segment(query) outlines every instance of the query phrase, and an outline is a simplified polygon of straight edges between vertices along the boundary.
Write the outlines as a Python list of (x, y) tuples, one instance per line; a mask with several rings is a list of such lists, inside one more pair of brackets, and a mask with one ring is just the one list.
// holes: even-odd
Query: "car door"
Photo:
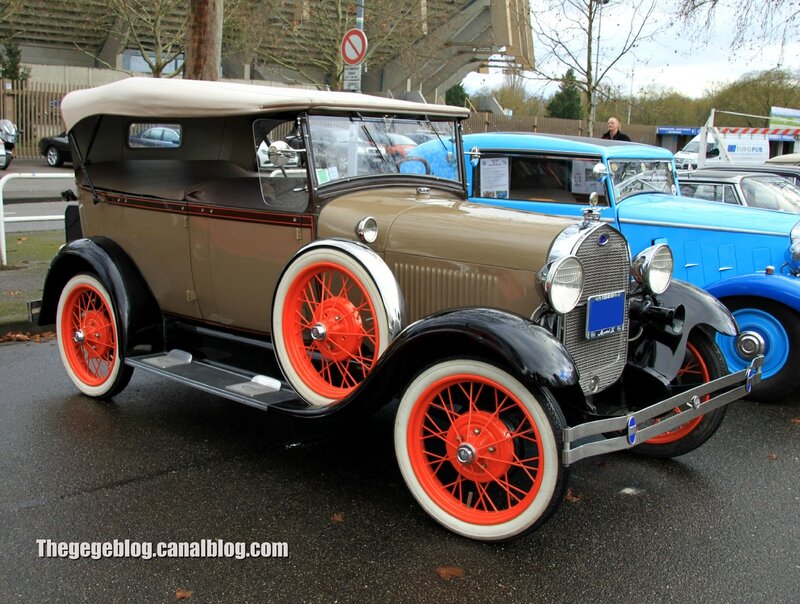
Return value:
[[(303, 154), (298, 154), (298, 162), (282, 168), (257, 160), (257, 149), (263, 138), (251, 146), (253, 165), (259, 164), (256, 172), (249, 172), (239, 167), (230, 167), (213, 175), (187, 194), (192, 267), (198, 303), (204, 320), (231, 328), (261, 332), (270, 332), (270, 312), (275, 286), (282, 271), (296, 251), (312, 241), (314, 218), (307, 211), (309, 199), (308, 177)], [(269, 143), (292, 136), (286, 121), (276, 124), (269, 123)], [(266, 127), (256, 123), (254, 131)]]

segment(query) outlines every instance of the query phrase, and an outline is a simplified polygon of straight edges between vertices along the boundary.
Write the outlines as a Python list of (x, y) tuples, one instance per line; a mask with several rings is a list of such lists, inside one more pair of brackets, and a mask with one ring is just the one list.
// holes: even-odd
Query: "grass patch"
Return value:
[(27, 321), (27, 301), (41, 298), (44, 281), (49, 265), (59, 248), (64, 242), (64, 231), (59, 229), (6, 234), (7, 264), (0, 272), (0, 324)]
[(6, 234), (7, 258), (7, 266), (3, 270), (14, 270), (27, 268), (37, 263), (44, 263), (48, 266), (60, 246), (66, 242), (63, 230), (47, 230), (45, 231), (37, 231)]

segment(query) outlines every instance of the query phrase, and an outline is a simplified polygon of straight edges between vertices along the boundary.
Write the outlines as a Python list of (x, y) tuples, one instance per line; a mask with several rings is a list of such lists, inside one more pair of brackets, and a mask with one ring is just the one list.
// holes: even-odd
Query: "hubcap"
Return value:
[(758, 333), (754, 331), (747, 331), (742, 333), (741, 333), (735, 344), (736, 350), (744, 359), (752, 359), (759, 354), (763, 354), (765, 347), (765, 343), (763, 337)]
[(73, 338), (74, 342), (78, 344), (82, 344), (85, 340), (85, 334), (80, 330), (76, 330), (74, 333)]
[(324, 340), (327, 335), (327, 329), (323, 323), (317, 323), (310, 329), (310, 334), (313, 340), (317, 341)]
[(507, 426), (497, 415), (478, 410), (460, 415), (449, 428), (446, 439), (448, 456), (455, 461), (454, 466), (457, 472), (470, 480), (480, 483), (490, 482), (506, 474), (514, 457), (514, 449), (513, 438)]
[(475, 460), (476, 454), (475, 450), (473, 446), (467, 443), (465, 443), (458, 447), (456, 454), (458, 461), (464, 464), (472, 464)]
[(315, 309), (313, 318), (315, 322), (310, 331), (314, 346), (327, 358), (337, 361), (346, 361), (359, 353), (365, 333), (359, 311), (349, 299), (343, 296), (336, 296), (325, 300)]

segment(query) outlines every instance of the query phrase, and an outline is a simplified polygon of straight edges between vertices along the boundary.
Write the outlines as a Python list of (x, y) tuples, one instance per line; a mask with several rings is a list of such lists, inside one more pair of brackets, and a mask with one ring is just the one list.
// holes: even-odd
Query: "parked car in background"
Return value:
[(407, 132), (403, 132), (404, 136), (408, 137), (417, 144), (421, 144), (430, 140), (433, 140), (437, 138), (437, 134), (431, 130), (420, 130), (422, 131)]
[(785, 178), (768, 173), (740, 172), (712, 169), (702, 169), (690, 171), (678, 171), (678, 178), (682, 195), (722, 203), (800, 214), (800, 188)]
[(746, 172), (776, 175), (785, 178), (795, 185), (800, 186), (800, 166), (785, 164), (766, 163), (752, 164), (747, 163), (738, 165), (722, 164), (715, 165), (713, 169), (716, 170), (735, 173)]
[(765, 163), (769, 164), (788, 165), (796, 165), (800, 166), (800, 153), (789, 153), (767, 159)]
[[(565, 498), (568, 465), (587, 457), (625, 448), (653, 457), (672, 457), (700, 447), (721, 424), (727, 403), (746, 394), (759, 377), (760, 359), (730, 376), (713, 338), (717, 333), (736, 336), (735, 320), (711, 295), (673, 279), (670, 247), (656, 242), (632, 259), (624, 237), (604, 221), (551, 217), (467, 202), (459, 121), (469, 116), (466, 109), (346, 93), (185, 80), (131, 78), (95, 89), (69, 92), (60, 108), (86, 164), (76, 171), (82, 236), (61, 248), (48, 270), (39, 322), (55, 323), (62, 362), (73, 384), (88, 397), (107, 398), (124, 389), (134, 368), (261, 409), (269, 409), (305, 419), (336, 415), (351, 419), (398, 400), (393, 443), (400, 471), (414, 498), (432, 518), (457, 534), (485, 541), (512, 539), (542, 524)], [(438, 131), (437, 149), (450, 170), (443, 176), (421, 155), (393, 156), (378, 149), (384, 135), (428, 128)], [(180, 125), (191, 145), (169, 148), (130, 148), (125, 144), (127, 128), (151, 121), (153, 115)], [(252, 172), (260, 141), (268, 141), (269, 168)], [(335, 144), (318, 144), (329, 130), (350, 133)], [(366, 143), (378, 161), (357, 161)], [(369, 454), (369, 440), (354, 444)]]
[(175, 148), (180, 146), (181, 142), (181, 134), (179, 125), (161, 125), (156, 127), (152, 127), (140, 132), (133, 131), (129, 134), (128, 141), (129, 146), (133, 148), (150, 147), (156, 147)]
[[(722, 129), (715, 134), (709, 131), (706, 135), (705, 167), (729, 164), (742, 164), (763, 162), (769, 158), (769, 139), (766, 133), (753, 134), (727, 131)], [(674, 154), (674, 159), (679, 169), (691, 169), (698, 168), (701, 146), (702, 134), (698, 134), (682, 149)]]
[[(484, 204), (575, 217), (589, 211), (623, 232), (634, 255), (655, 244), (668, 243), (674, 253), (676, 278), (698, 285), (722, 301), (732, 312), (751, 344), (765, 343), (764, 379), (755, 395), (762, 400), (775, 400), (800, 390), (795, 373), (800, 364), (800, 223), (797, 215), (680, 197), (672, 153), (663, 148), (632, 143), (575, 137), (519, 133), (488, 133), (464, 135), (464, 149), (472, 166), (467, 175), (470, 199)], [(717, 337), (731, 371), (741, 369), (749, 362), (734, 338)], [(435, 149), (428, 143), (417, 148), (416, 153)]]
[(54, 136), (41, 138), (38, 143), (39, 152), (45, 159), (48, 165), (52, 167), (59, 167), (65, 163), (72, 163), (72, 152), (66, 131)]
[(20, 131), (14, 123), (7, 119), (0, 119), (0, 170), (6, 170), (10, 165), (13, 160), (15, 147), (20, 134)]

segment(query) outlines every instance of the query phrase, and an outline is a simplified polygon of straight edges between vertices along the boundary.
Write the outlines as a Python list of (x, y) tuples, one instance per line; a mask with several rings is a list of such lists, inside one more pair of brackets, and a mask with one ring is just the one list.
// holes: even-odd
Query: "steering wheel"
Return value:
[(397, 160), (396, 164), (399, 170), (400, 165), (407, 162), (417, 162), (422, 163), (425, 169), (425, 174), (428, 175), (432, 174), (431, 169), (429, 162), (425, 158), (416, 156), (406, 157)]

